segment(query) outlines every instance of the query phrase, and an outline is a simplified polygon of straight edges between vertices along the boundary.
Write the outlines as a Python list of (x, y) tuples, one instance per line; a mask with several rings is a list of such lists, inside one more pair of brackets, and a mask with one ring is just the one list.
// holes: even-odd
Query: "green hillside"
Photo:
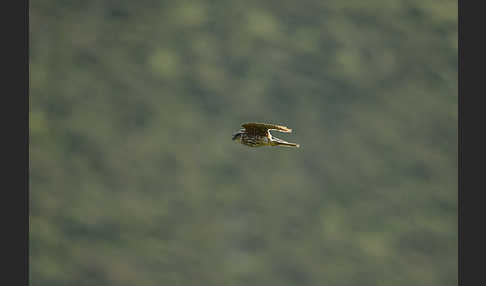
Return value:
[[(376, 1), (288, 1), (136, 1), (53, 1), (30, 1), (30, 195), (29, 278), (31, 286), (84, 285), (261, 285), (438, 286), (457, 285), (457, 162), (457, 75), (457, 1)], [(250, 148), (233, 142), (230, 136), (248, 121), (282, 124), (293, 129), (291, 134), (273, 132), (276, 137), (301, 144), (301, 148)]]

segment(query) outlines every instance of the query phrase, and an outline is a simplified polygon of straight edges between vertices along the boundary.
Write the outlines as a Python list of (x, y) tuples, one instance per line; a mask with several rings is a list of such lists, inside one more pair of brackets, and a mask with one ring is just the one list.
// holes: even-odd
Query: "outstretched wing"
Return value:
[(295, 143), (288, 142), (279, 138), (273, 137), (271, 138), (272, 144), (270, 145), (277, 145), (284, 146), (295, 147), (299, 148), (300, 146), (299, 144)]
[(292, 131), (293, 130), (284, 126), (271, 124), (261, 123), (245, 123), (241, 125), (244, 127), (248, 133), (264, 136), (267, 136), (268, 132), (268, 130), (276, 130), (282, 132), (287, 132), (287, 133)]

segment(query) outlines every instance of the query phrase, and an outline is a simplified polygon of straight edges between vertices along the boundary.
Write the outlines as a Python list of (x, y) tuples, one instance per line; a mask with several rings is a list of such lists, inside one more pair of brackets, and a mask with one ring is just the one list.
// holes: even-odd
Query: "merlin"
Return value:
[(272, 136), (269, 131), (274, 130), (289, 133), (293, 130), (284, 126), (262, 123), (246, 123), (242, 125), (242, 129), (234, 134), (233, 135), (232, 140), (236, 140), (242, 144), (252, 147), (269, 146), (278, 146), (299, 147), (299, 144), (287, 142), (281, 139)]

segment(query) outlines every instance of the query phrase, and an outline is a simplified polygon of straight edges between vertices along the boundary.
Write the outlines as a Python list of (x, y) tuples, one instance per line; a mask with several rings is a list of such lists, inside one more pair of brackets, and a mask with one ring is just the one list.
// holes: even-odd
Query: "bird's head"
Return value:
[(233, 142), (235, 140), (239, 141), (241, 140), (241, 136), (243, 132), (242, 131), (242, 130), (239, 131), (233, 134), (232, 138)]

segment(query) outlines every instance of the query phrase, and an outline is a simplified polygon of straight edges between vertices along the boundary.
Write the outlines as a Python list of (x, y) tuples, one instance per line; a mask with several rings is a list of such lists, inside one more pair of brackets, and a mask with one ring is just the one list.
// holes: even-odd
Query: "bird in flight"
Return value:
[(284, 126), (262, 123), (245, 123), (241, 126), (244, 127), (233, 135), (232, 139), (237, 141), (244, 145), (252, 147), (269, 146), (278, 146), (299, 147), (299, 144), (287, 142), (281, 139), (272, 136), (269, 131), (274, 130), (289, 133), (293, 130)]

